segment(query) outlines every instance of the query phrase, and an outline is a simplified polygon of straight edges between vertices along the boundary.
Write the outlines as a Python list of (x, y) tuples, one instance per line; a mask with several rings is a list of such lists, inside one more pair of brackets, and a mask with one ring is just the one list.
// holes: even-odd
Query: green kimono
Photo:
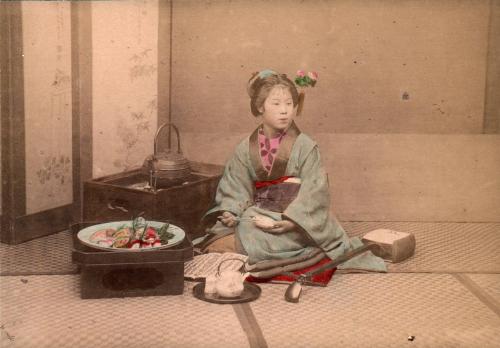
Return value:
[[(266, 260), (283, 259), (306, 256), (321, 248), (329, 258), (334, 259), (349, 250), (360, 245), (359, 239), (350, 240), (341, 226), (334, 220), (330, 219), (330, 198), (327, 175), (322, 167), (318, 146), (311, 138), (301, 132), (293, 122), (279, 147), (269, 174), (263, 167), (259, 152), (258, 128), (237, 146), (234, 156), (227, 163), (215, 197), (215, 206), (206, 213), (205, 217), (215, 222), (214, 218), (226, 210), (241, 219), (235, 230), (235, 237), (249, 257), (248, 263), (252, 264)], [(284, 176), (299, 178), (301, 183), (294, 199), (281, 211), (274, 211), (264, 208), (255, 202), (255, 182), (275, 180)], [(275, 234), (263, 231), (254, 225), (250, 218), (261, 214), (277, 221), (284, 219), (292, 220), (298, 227), (294, 230), (279, 234)], [(385, 271), (385, 265), (382, 259), (369, 254), (347, 262), (357, 268), (381, 271)]]

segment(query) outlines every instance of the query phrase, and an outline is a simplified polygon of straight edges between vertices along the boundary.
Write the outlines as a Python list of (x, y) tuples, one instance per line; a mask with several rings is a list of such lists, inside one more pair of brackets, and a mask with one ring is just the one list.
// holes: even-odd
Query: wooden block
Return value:
[(386, 229), (379, 229), (366, 233), (361, 240), (365, 243), (374, 243), (380, 246), (380, 251), (374, 251), (374, 254), (383, 258), (387, 261), (396, 263), (404, 260), (413, 255), (416, 247), (416, 241), (414, 235), (410, 233), (402, 232)]

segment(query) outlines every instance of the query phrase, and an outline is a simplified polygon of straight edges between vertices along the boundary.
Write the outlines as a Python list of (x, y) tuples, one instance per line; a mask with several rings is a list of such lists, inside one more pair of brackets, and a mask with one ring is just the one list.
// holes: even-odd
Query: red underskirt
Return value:
[[(275, 281), (284, 282), (294, 282), (297, 278), (285, 275), (280, 275), (270, 278), (258, 278), (251, 276), (246, 277), (246, 281), (260, 283)], [(336, 268), (326, 270), (321, 273), (312, 276), (312, 281), (320, 284), (327, 285), (331, 279), (336, 270)], [(292, 272), (294, 274), (298, 276), (309, 271), (311, 271), (318, 268), (324, 264), (332, 261), (327, 257), (326, 257), (314, 265), (307, 267), (303, 269)]]

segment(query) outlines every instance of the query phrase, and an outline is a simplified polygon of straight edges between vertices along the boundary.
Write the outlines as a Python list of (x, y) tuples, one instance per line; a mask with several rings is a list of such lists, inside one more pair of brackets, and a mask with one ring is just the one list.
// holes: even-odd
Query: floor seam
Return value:
[(487, 293), (475, 282), (469, 277), (465, 274), (456, 273), (451, 275), (455, 278), (468, 290), (485, 305), (491, 310), (500, 318), (500, 304), (497, 300)]
[(248, 303), (234, 304), (233, 308), (240, 323), (249, 340), (250, 348), (268, 348), (267, 343), (261, 329), (251, 308)]

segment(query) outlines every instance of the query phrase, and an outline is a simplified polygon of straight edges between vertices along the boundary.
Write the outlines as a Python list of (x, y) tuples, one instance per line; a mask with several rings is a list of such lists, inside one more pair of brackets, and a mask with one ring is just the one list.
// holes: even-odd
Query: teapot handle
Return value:
[(226, 259), (220, 262), (218, 266), (216, 275), (219, 276), (220, 276), (220, 270), (221, 266), (224, 262), (232, 260), (236, 260), (242, 262), (244, 266), (245, 262), (244, 261), (238, 258), (229, 258), (227, 259)]
[(158, 129), (155, 136), (154, 141), (154, 156), (158, 155), (157, 154), (157, 139), (161, 130), (166, 126), (173, 127), (176, 133), (177, 139), (177, 143), (178, 153), (181, 154), (182, 154), (180, 142), (180, 137), (178, 129), (174, 124), (170, 123), (163, 123)]

